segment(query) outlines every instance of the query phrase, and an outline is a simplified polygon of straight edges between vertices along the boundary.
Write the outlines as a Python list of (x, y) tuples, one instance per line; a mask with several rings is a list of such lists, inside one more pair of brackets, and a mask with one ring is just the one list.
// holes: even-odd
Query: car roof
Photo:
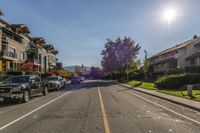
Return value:
[(58, 76), (50, 76), (46, 78), (55, 77), (60, 77)]
[(37, 75), (13, 75), (9, 77), (26, 77), (31, 78), (40, 77)]

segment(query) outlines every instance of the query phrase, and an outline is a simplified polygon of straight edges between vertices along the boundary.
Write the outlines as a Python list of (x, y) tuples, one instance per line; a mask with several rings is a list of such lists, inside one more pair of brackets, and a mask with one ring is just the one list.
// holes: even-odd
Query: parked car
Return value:
[(66, 79), (65, 81), (62, 77), (58, 76), (49, 76), (51, 77), (47, 77), (46, 82), (47, 80), (48, 89), (51, 90), (59, 90), (64, 88), (66, 84)]
[(23, 102), (28, 102), (32, 96), (37, 94), (42, 93), (43, 95), (47, 95), (48, 93), (48, 89), (44, 82), (42, 82), (39, 76), (35, 75), (18, 75), (16, 76), (10, 76), (7, 80), (0, 84), (0, 101), (3, 102), (10, 99), (18, 99)]
[(79, 77), (81, 82), (84, 82), (85, 81), (85, 77), (81, 76)]
[(75, 77), (71, 79), (71, 84), (77, 84), (81, 83), (81, 81), (80, 77)]

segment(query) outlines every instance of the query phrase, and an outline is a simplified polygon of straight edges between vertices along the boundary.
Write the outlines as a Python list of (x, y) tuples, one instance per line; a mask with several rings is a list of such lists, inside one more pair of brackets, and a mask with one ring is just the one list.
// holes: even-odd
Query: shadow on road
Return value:
[[(106, 87), (114, 85), (116, 85), (116, 83), (112, 81), (95, 80), (89, 80), (91, 81), (86, 81), (82, 83), (78, 84), (69, 84), (71, 83), (66, 84), (65, 88), (60, 90), (61, 91), (74, 91), (82, 89), (96, 89), (98, 87), (102, 87), (102, 89), (106, 89)], [(7, 107), (17, 105), (23, 104), (18, 100), (9, 100), (5, 102), (0, 102), (0, 108), (3, 107)], [(33, 96), (33, 98), (41, 97), (43, 95), (38, 94), (38, 95)], [(53, 93), (58, 91), (50, 91), (50, 93)]]
[(79, 84), (67, 84), (65, 88), (66, 89), (61, 90), (63, 91), (67, 91), (71, 90), (73, 91), (81, 89), (93, 89), (98, 87), (102, 87), (104, 90), (104, 88), (109, 86), (116, 85), (116, 83), (112, 81), (108, 81), (96, 80), (89, 80), (91, 81), (87, 81)]

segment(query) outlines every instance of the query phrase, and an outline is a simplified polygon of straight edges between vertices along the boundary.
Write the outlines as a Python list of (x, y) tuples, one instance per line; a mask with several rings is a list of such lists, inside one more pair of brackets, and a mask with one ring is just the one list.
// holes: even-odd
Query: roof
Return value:
[(174, 51), (185, 47), (189, 45), (190, 45), (193, 40), (194, 39), (189, 39), (191, 40), (188, 40), (180, 44), (174, 46), (163, 51), (159, 52), (159, 53), (154, 55), (151, 57), (149, 58), (154, 58), (161, 55)]
[(32, 39), (34, 43), (45, 44), (46, 43), (44, 38), (42, 37), (32, 37)]
[(10, 24), (6, 21), (0, 18), (0, 23), (7, 25), (5, 26), (10, 26)]
[(157, 62), (154, 64), (161, 64), (166, 62), (170, 62), (168, 61), (172, 62), (178, 60), (176, 58), (172, 57), (170, 58), (168, 58)]
[(27, 25), (25, 24), (11, 24), (12, 31), (13, 29), (16, 33), (18, 28), (19, 30), (20, 28), (20, 32), (27, 33), (28, 33), (29, 35), (30, 31)]

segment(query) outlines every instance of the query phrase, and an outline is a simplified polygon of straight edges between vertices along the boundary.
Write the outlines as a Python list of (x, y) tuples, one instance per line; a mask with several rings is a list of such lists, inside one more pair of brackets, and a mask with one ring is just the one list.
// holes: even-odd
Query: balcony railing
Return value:
[(12, 52), (5, 51), (1, 51), (1, 55), (4, 56), (10, 57), (13, 58), (17, 58), (17, 54)]
[(36, 64), (40, 64), (40, 61), (37, 59), (33, 59), (34, 63)]
[(2, 44), (4, 45), (8, 44), (8, 40), (6, 36), (4, 34), (2, 37)]

